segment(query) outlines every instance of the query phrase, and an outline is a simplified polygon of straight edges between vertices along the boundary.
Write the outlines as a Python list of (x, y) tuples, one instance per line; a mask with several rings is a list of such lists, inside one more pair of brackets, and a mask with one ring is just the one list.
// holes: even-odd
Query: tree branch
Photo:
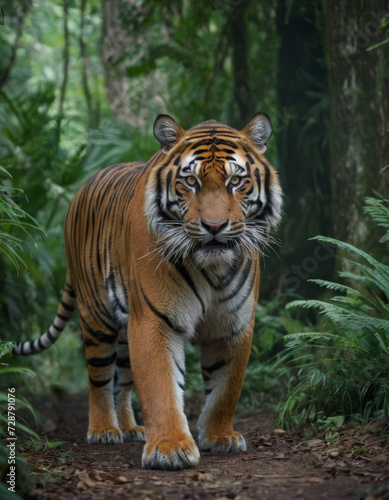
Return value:
[(0, 89), (6, 84), (10, 76), (11, 71), (14, 64), (16, 60), (16, 56), (22, 34), (23, 30), (25, 17), (27, 13), (28, 9), (28, 2), (21, 1), (21, 6), (17, 10), (17, 19), (16, 36), (14, 44), (11, 47), (11, 53), (8, 65), (4, 69), (0, 70)]

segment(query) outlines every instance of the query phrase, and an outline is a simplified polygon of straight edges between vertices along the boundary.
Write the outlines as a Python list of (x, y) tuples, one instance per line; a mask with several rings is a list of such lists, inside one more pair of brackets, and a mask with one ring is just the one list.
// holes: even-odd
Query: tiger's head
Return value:
[(264, 156), (266, 144), (272, 133), (272, 125), (269, 117), (264, 113), (257, 113), (241, 132), (213, 120), (202, 123), (186, 131), (167, 115), (158, 116), (154, 125), (154, 135), (161, 144), (161, 151), (155, 156), (147, 183), (145, 209), (149, 228), (161, 246), (161, 253), (168, 260), (174, 262), (191, 258), (195, 266), (204, 267), (233, 263), (237, 256), (247, 252), (258, 252), (268, 243), (270, 229), (276, 227), (280, 219), (282, 204), (282, 193), (276, 172)]

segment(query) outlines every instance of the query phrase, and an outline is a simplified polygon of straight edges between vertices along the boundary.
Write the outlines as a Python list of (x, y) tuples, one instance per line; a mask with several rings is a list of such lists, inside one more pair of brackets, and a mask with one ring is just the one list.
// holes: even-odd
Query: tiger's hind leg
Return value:
[(85, 308), (78, 306), (81, 328), (84, 341), (86, 362), (89, 374), (89, 424), (87, 436), (87, 444), (118, 444), (123, 442), (122, 434), (120, 430), (115, 408), (113, 392), (117, 353), (117, 331), (107, 318), (95, 313), (91, 313)]
[(130, 363), (128, 342), (126, 333), (119, 333), (118, 345), (114, 389), (116, 411), (120, 428), (124, 442), (135, 441), (145, 441), (144, 428), (137, 424), (132, 406), (131, 396), (134, 383), (133, 376)]

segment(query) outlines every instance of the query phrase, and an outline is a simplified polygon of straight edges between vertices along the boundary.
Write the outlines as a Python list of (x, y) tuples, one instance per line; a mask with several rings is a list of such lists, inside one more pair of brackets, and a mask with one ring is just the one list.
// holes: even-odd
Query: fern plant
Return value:
[[(18, 235), (14, 234), (15, 230), (21, 233), (25, 236), (30, 237), (28, 230), (34, 229), (44, 233), (35, 219), (31, 216), (18, 205), (13, 198), (17, 196), (23, 195), (23, 191), (17, 188), (7, 186), (2, 184), (0, 187), (0, 251), (8, 257), (12, 262), (16, 269), (19, 269), (20, 265), (27, 266), (23, 259), (22, 254), (24, 249), (22, 245), (23, 239)], [(0, 166), (0, 174), (4, 173), (12, 177), (7, 170)]]
[[(342, 283), (319, 280), (310, 280), (332, 293), (337, 293), (328, 300), (300, 300), (289, 303), (287, 308), (314, 309), (322, 318), (320, 331), (290, 334), (285, 337), (287, 350), (283, 358), (284, 365), (283, 372), (291, 377), (286, 399), (281, 403), (279, 418), (281, 424), (300, 423), (304, 420), (316, 420), (335, 416), (356, 417), (366, 423), (371, 419), (379, 418), (389, 424), (389, 266), (351, 244), (327, 237), (317, 236), (316, 240), (331, 243), (356, 255), (357, 259), (346, 257), (347, 267), (355, 270), (339, 272)], [(376, 224), (385, 228), (387, 233), (380, 239), (383, 244), (389, 241), (389, 201), (384, 199), (366, 198), (365, 211)]]

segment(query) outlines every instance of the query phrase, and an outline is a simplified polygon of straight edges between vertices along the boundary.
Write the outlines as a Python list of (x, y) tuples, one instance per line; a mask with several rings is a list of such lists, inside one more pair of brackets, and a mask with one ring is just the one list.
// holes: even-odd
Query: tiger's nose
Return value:
[(228, 225), (228, 219), (224, 219), (226, 220), (217, 221), (201, 220), (201, 223), (204, 228), (209, 232), (214, 235), (221, 231), (223, 229)]

